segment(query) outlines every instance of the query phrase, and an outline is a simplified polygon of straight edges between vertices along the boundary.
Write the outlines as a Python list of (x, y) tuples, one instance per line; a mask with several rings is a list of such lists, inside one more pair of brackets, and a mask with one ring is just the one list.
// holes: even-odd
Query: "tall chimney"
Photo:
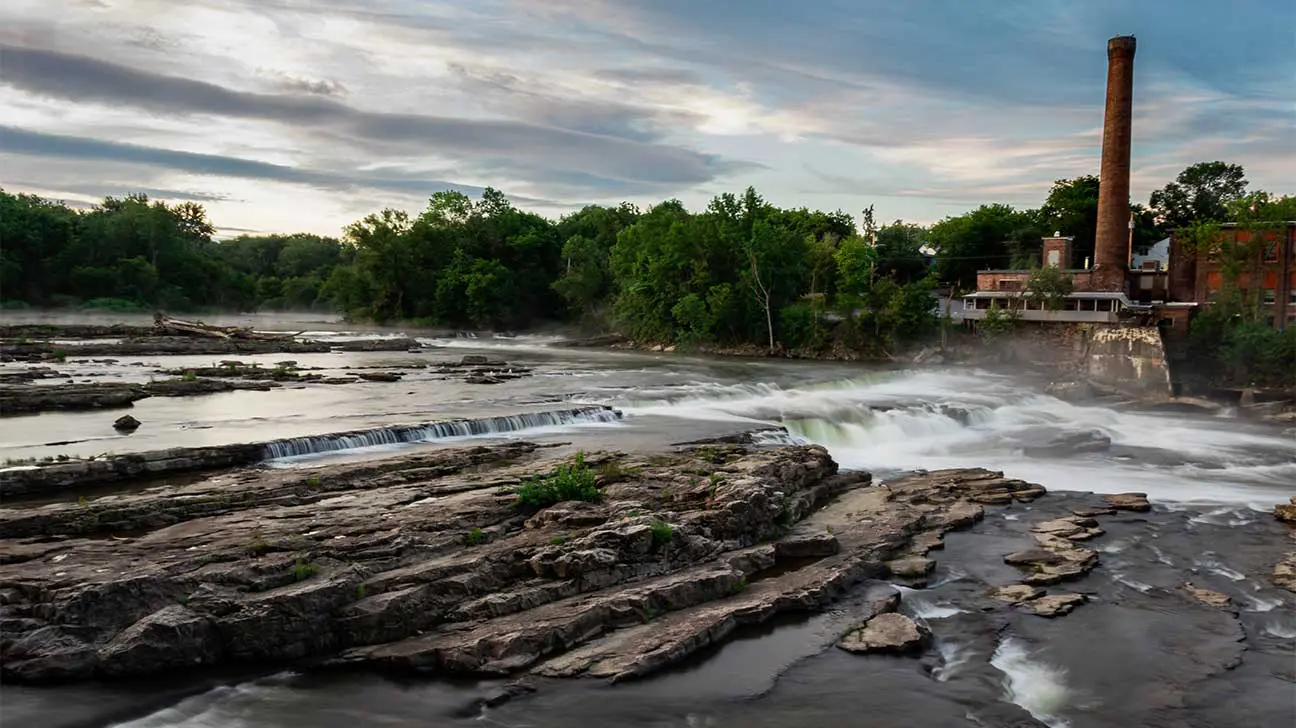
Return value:
[(1124, 291), (1128, 260), (1128, 224), (1130, 220), (1129, 197), (1133, 82), (1133, 70), (1136, 42), (1134, 36), (1117, 36), (1108, 41), (1108, 71), (1100, 179), (1100, 192), (1095, 246), (1094, 289), (1106, 291)]

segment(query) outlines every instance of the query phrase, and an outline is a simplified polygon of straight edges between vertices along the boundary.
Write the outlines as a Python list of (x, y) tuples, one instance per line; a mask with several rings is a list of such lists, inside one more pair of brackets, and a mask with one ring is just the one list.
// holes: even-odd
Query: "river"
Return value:
[[(329, 432), (540, 411), (581, 404), (609, 405), (622, 411), (621, 419), (559, 421), (473, 436), (477, 439), (519, 438), (589, 449), (654, 450), (679, 442), (775, 425), (787, 428), (770, 441), (822, 443), (843, 466), (884, 476), (914, 469), (985, 466), (1059, 491), (1146, 492), (1157, 507), (1146, 524), (1125, 523), (1109, 528), (1103, 560), (1112, 567), (1080, 583), (1094, 602), (1063, 620), (1016, 620), (1009, 629), (964, 604), (1001, 564), (989, 553), (1021, 524), (1010, 508), (973, 533), (951, 536), (934, 588), (905, 594), (905, 610), (932, 623), (938, 647), (923, 661), (853, 656), (828, 648), (861, 592), (826, 614), (764, 627), (658, 678), (614, 687), (585, 683), (544, 686), (533, 696), (484, 710), (473, 701), (496, 683), (393, 681), (371, 675), (279, 673), (148, 685), (4, 689), (5, 725), (177, 728), (488, 725), (763, 726), (838, 725), (901, 726), (1036, 725), (1064, 726), (1261, 725), (1290, 706), (1296, 620), (1291, 594), (1275, 590), (1259, 578), (1283, 544), (1282, 527), (1263, 512), (1296, 493), (1296, 437), (1289, 431), (1221, 415), (1188, 415), (1070, 404), (1041, 393), (1040, 383), (978, 369), (877, 367), (836, 363), (726, 359), (557, 347), (552, 336), (426, 339), (424, 353), (332, 353), (290, 357), (329, 376), (352, 367), (398, 367), (482, 353), (533, 369), (533, 376), (493, 385), (466, 385), (439, 377), (433, 369), (405, 369), (401, 382), (290, 386), (270, 391), (142, 400), (131, 411), (144, 425), (131, 436), (112, 431), (113, 412), (63, 413), (0, 419), (0, 458), (91, 454), (324, 435)], [(212, 357), (142, 356), (106, 363), (70, 363), (57, 367), (76, 380), (147, 379), (158, 369), (212, 365)], [(1172, 588), (1185, 579), (1236, 592), (1239, 619), (1181, 611)], [(388, 457), (468, 439), (455, 435), (429, 442), (386, 444), (299, 456), (270, 464), (305, 468), (342, 458)], [(1111, 440), (1110, 449), (1080, 453), (1030, 450), (1068, 433), (1100, 433)], [(1204, 685), (1187, 714), (1168, 704), (1164, 686)], [(1248, 636), (1247, 657), (1226, 671), (1238, 643), (1236, 628)], [(241, 357), (270, 366), (284, 355)]]

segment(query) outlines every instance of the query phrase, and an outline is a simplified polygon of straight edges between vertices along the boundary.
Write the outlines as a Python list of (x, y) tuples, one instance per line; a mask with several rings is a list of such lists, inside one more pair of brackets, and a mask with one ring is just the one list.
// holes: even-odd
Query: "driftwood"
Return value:
[(238, 339), (272, 341), (277, 340), (291, 340), (303, 332), (289, 333), (276, 333), (256, 332), (250, 327), (222, 327), (206, 324), (200, 321), (186, 321), (172, 318), (157, 312), (154, 317), (155, 327), (170, 332), (193, 336), (226, 339), (234, 338)]

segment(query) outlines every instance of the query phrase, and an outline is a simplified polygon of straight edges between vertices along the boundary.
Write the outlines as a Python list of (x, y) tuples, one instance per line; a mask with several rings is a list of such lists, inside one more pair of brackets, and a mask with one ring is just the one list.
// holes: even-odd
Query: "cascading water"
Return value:
[(340, 433), (284, 439), (265, 443), (263, 459), (270, 460), (300, 457), (324, 453), (407, 443), (430, 442), (480, 436), (509, 434), (549, 427), (610, 423), (620, 419), (621, 412), (605, 407), (583, 407), (581, 408), (449, 421), (406, 426), (386, 427)]
[(1061, 715), (1071, 701), (1071, 691), (1067, 684), (1067, 671), (1063, 668), (1039, 660), (1034, 657), (1025, 643), (1013, 637), (1008, 637), (1001, 641), (990, 660), (991, 665), (1004, 674), (1004, 699), (1020, 706), (1038, 720), (1053, 728), (1067, 728), (1071, 723)]
[(1007, 378), (984, 372), (928, 371), (883, 373), (817, 384), (787, 387), (772, 383), (721, 384), (714, 382), (693, 382), (626, 393), (611, 399), (631, 417), (665, 417), (786, 427), (787, 436), (765, 435), (768, 442), (793, 441), (823, 444), (844, 467), (869, 470), (882, 476), (910, 470), (981, 466), (1057, 489), (1101, 492), (1144, 491), (1158, 501), (1231, 503), (1263, 511), (1287, 499), (1296, 476), (1296, 440), (1270, 428), (1233, 419), (1225, 429), (1218, 417), (1162, 414), (1071, 404), (1024, 387)]

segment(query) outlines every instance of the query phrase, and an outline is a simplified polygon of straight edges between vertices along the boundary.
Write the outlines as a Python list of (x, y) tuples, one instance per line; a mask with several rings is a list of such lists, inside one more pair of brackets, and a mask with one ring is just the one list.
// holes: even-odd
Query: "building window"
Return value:
[(1275, 241), (1266, 245), (1264, 251), (1264, 262), (1269, 263), (1273, 263), (1279, 261), (1279, 248), (1278, 243)]
[(1272, 289), (1264, 289), (1262, 292), (1262, 302), (1265, 304), (1274, 304), (1276, 301), (1276, 291)]
[(1015, 279), (1001, 279), (998, 283), (998, 289), (1002, 291), (1011, 291), (1020, 290), (1022, 286), (1022, 281)]
[(1265, 324), (1270, 328), (1274, 328), (1275, 324), (1275, 317), (1271, 315), (1266, 317), (1265, 318)]

